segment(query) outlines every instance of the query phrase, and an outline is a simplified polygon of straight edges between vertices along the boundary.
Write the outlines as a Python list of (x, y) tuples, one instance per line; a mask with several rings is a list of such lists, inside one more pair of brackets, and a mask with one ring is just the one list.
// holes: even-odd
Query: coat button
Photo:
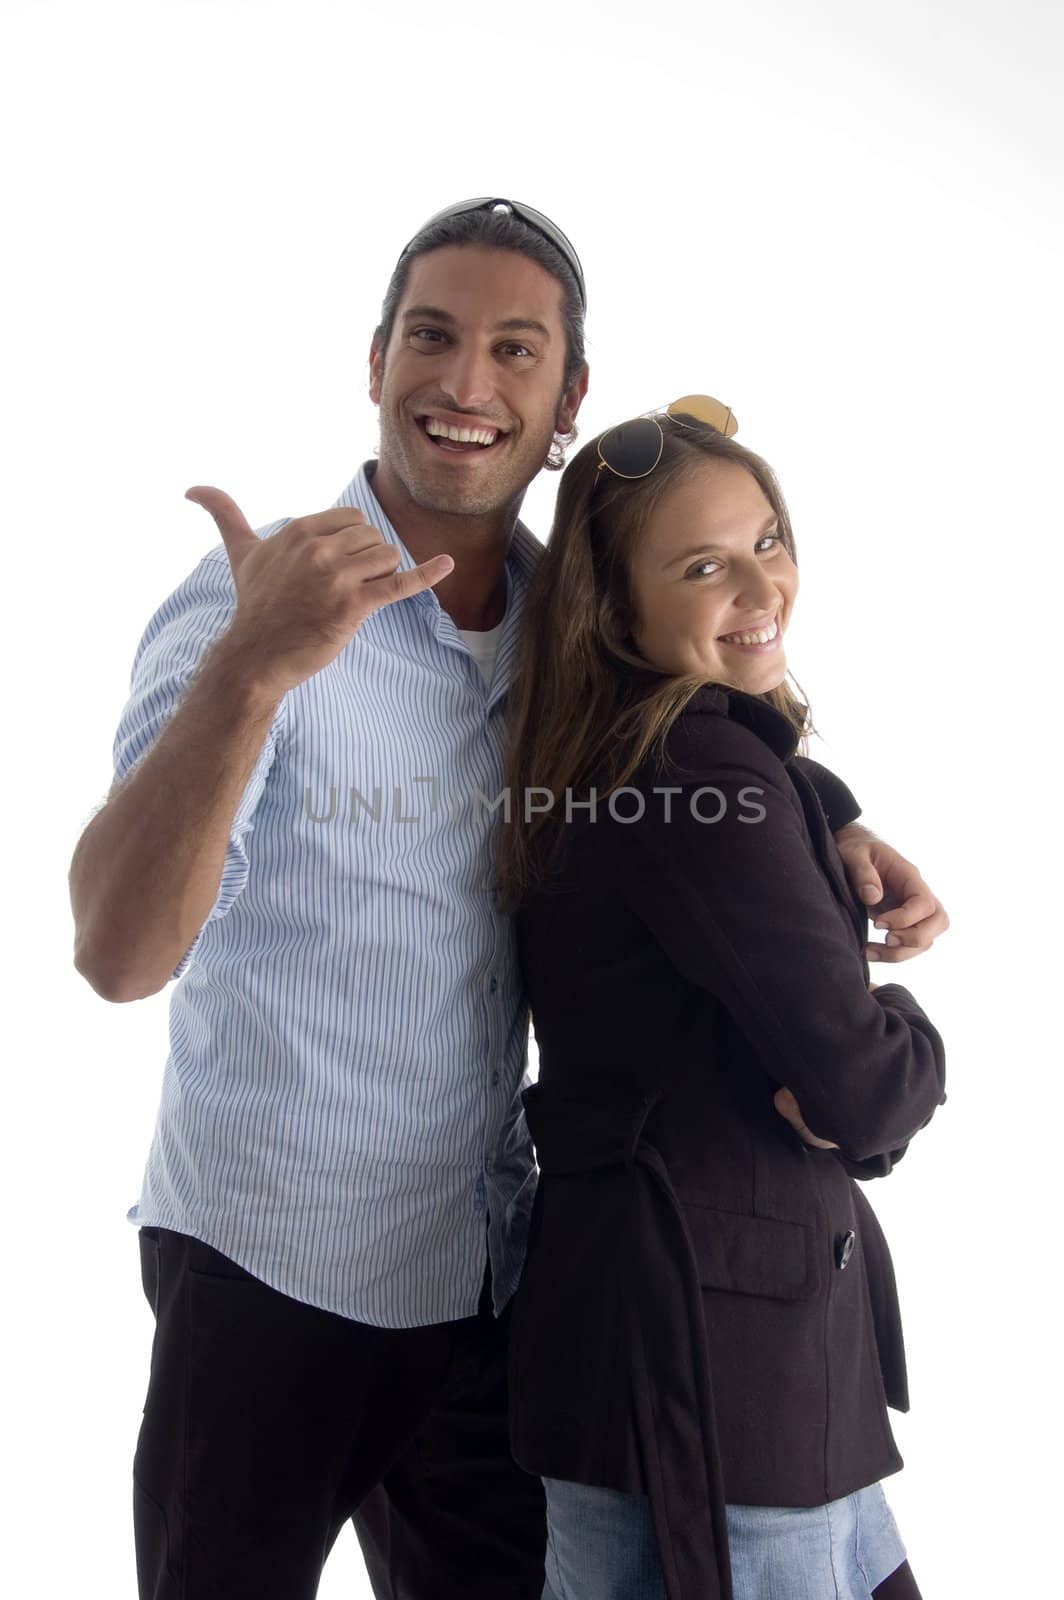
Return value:
[(856, 1236), (855, 1231), (851, 1230), (845, 1234), (837, 1236), (835, 1251), (837, 1269), (844, 1270), (850, 1259), (855, 1244)]

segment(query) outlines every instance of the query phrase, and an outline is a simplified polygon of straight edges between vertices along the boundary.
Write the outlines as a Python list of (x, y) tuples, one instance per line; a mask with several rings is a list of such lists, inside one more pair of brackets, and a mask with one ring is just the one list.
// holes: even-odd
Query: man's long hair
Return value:
[[(510, 251), (527, 257), (552, 275), (561, 286), (561, 318), (566, 338), (566, 361), (560, 394), (564, 394), (585, 363), (584, 317), (577, 279), (563, 256), (545, 236), (523, 222), (515, 213), (478, 211), (464, 213), (424, 227), (414, 238), (394, 270), (385, 295), (379, 323), (375, 333), (384, 361), (398, 310), (414, 260), (446, 246), (473, 246)], [(578, 435), (575, 427), (567, 434), (556, 434), (544, 467), (548, 470), (560, 470), (565, 466), (564, 452)]]

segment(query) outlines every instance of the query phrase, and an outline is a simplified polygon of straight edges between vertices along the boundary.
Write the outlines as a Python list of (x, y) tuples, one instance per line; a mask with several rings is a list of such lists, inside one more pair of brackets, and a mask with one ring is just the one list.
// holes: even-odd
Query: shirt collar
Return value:
[[(761, 698), (722, 685), (706, 684), (699, 689), (688, 704), (687, 711), (729, 716), (757, 733), (784, 762), (797, 751), (799, 736), (787, 718)], [(402, 554), (398, 570), (408, 570), (417, 564), (383, 510), (372, 489), (370, 469), (375, 468), (375, 460), (365, 461), (333, 504), (360, 510), (387, 541), (396, 545)], [(508, 585), (508, 601), (515, 588), (522, 600), (533, 572), (543, 553), (543, 546), (523, 523), (518, 521), (514, 528), (506, 560), (511, 581)], [(513, 605), (508, 602), (503, 636), (513, 634), (518, 620)], [(430, 589), (410, 598), (424, 605), (439, 608), (439, 601)], [(506, 642), (512, 647), (512, 637)]]
[[(401, 558), (398, 571), (412, 569), (417, 563), (386, 515), (373, 491), (370, 472), (377, 464), (371, 460), (362, 464), (355, 476), (333, 504), (360, 510), (387, 541), (396, 545), (400, 551)], [(519, 577), (519, 588), (523, 591), (543, 551), (543, 547), (527, 527), (518, 520), (514, 528), (505, 564)], [(412, 598), (425, 605), (439, 605), (431, 590), (424, 590)]]

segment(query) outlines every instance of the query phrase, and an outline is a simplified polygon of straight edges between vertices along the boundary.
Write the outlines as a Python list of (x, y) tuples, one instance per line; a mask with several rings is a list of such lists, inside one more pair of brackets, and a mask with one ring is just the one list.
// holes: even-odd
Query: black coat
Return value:
[[(524, 1098), (542, 1175), (511, 1330), (512, 1447), (519, 1463), (538, 1474), (649, 1494), (670, 1600), (730, 1595), (723, 1504), (817, 1506), (871, 1483), (901, 1466), (884, 1405), (907, 1407), (904, 1354), (889, 1254), (871, 1209), (850, 1177), (884, 1175), (944, 1099), (942, 1040), (907, 990), (893, 982), (868, 992), (867, 913), (850, 891), (830, 826), (790, 724), (762, 700), (710, 686), (695, 696), (669, 736), (670, 770), (645, 763), (613, 805), (630, 823), (577, 811), (558, 873), (527, 896), (516, 922), (540, 1058), (540, 1079)], [(773, 1107), (779, 1085), (792, 1089), (810, 1128), (841, 1146), (839, 1153), (809, 1149)]]

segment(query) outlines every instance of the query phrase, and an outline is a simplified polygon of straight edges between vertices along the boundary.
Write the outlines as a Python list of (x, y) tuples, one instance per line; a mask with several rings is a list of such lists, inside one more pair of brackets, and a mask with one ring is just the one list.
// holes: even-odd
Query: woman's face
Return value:
[[(799, 573), (784, 545), (772, 507), (752, 473), (733, 462), (709, 459), (690, 469), (659, 501), (631, 561), (630, 581), (636, 620), (631, 633), (642, 655), (660, 669), (674, 675), (697, 673), (750, 693), (762, 693), (778, 686), (787, 674), (783, 638), (797, 594)], [(749, 638), (760, 633), (763, 643)]]

